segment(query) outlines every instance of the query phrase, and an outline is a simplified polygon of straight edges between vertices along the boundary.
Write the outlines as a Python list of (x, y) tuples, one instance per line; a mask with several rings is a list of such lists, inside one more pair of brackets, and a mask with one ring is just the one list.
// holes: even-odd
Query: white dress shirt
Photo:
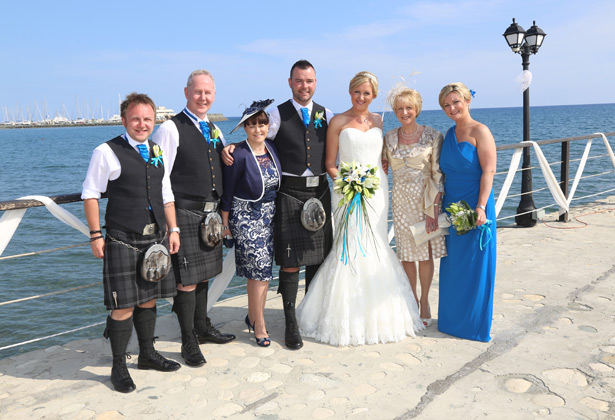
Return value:
[[(167, 174), (171, 174), (176, 157), (180, 139), (176, 124), (172, 120), (168, 120), (161, 124), (160, 126), (154, 134), (152, 140), (160, 146), (164, 153), (165, 167)], [(200, 121), (210, 122), (207, 115), (202, 120), (186, 108), (182, 111), (194, 122), (196, 128), (201, 132)], [(226, 143), (222, 134), (219, 135), (223, 146), (227, 144)], [(214, 128), (219, 128), (215, 125), (214, 123)]]
[[(81, 198), (86, 199), (93, 198), (100, 199), (102, 193), (106, 191), (108, 182), (118, 179), (121, 173), (121, 166), (118, 158), (107, 143), (103, 143), (93, 151), (86, 176), (83, 185)], [(168, 173), (166, 170), (162, 180), (162, 194), (164, 203), (174, 202), (174, 198)], [(122, 137), (139, 153), (137, 145), (143, 144), (147, 147), (149, 153), (149, 145), (147, 141), (141, 143), (134, 140), (126, 133)], [(166, 155), (163, 148), (163, 165), (167, 166)]]
[[(268, 112), (270, 121), (269, 124), (269, 130), (267, 136), (268, 139), (273, 140), (275, 137), (279, 129), (281, 123), (281, 119), (278, 107), (274, 107)], [(308, 105), (304, 106), (298, 103), (291, 97), (291, 102), (297, 111), (297, 112), (303, 122), (303, 114), (301, 110), (302, 107), (308, 108), (309, 114), (312, 115), (313, 104), (312, 100)], [(325, 108), (325, 117), (328, 124), (332, 117), (333, 118), (334, 114), (327, 108)], [(301, 176), (314, 176), (313, 172), (307, 167), (305, 171)], [(292, 176), (297, 176), (297, 175), (284, 172), (283, 171), (283, 175)]]

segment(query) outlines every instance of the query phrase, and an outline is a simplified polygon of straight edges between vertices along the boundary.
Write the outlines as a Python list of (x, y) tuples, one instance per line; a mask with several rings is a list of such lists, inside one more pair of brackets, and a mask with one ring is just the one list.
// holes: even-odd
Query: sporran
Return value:
[(140, 271), (143, 279), (149, 282), (158, 282), (165, 278), (171, 269), (171, 258), (168, 250), (164, 245), (156, 243), (152, 245), (145, 251)]
[(300, 217), (303, 227), (309, 231), (315, 232), (321, 229), (325, 225), (326, 219), (326, 213), (323, 206), (322, 202), (317, 198), (309, 198), (304, 204), (302, 208)]
[(200, 235), (201, 239), (206, 246), (212, 248), (219, 244), (222, 240), (222, 218), (217, 212), (213, 212), (209, 213), (201, 223), (200, 228)]

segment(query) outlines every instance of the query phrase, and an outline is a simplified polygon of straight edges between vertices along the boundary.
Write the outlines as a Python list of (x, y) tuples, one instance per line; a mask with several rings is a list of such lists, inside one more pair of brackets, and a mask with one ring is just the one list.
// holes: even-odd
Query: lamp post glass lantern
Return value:
[[(522, 56), (522, 65), (524, 71), (529, 71), (529, 58), (531, 54), (536, 54), (543, 43), (546, 33), (536, 26), (535, 20), (527, 32), (513, 19), (512, 24), (508, 27), (503, 35), (512, 51)], [(517, 211), (519, 215), (514, 218), (517, 225), (527, 227), (535, 226), (536, 222), (535, 209), (532, 192), (532, 179), (530, 155), (530, 148), (526, 146), (523, 151), (521, 199)], [(530, 141), (529, 101), (529, 86), (523, 91), (523, 141)]]

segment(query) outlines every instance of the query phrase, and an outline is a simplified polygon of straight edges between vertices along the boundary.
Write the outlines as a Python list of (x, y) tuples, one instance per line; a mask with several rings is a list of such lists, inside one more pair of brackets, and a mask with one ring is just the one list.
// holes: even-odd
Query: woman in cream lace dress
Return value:
[[(439, 158), (443, 137), (441, 133), (431, 127), (419, 125), (416, 120), (421, 111), (422, 101), (420, 94), (415, 90), (405, 87), (397, 87), (389, 95), (389, 102), (402, 126), (389, 131), (385, 134), (383, 157), (393, 171), (392, 206), (397, 252), (397, 256), (401, 260), (420, 308), (420, 316), (425, 326), (429, 326), (431, 322), (431, 314), (428, 295), (434, 272), (434, 258), (446, 257), (445, 237), (440, 236), (419, 245), (415, 243), (410, 227), (418, 222), (425, 221), (426, 232), (438, 230), (438, 215), (441, 211), (440, 204), (443, 188), (442, 174), (439, 167)], [(421, 290), (420, 300), (417, 291), (417, 261)]]

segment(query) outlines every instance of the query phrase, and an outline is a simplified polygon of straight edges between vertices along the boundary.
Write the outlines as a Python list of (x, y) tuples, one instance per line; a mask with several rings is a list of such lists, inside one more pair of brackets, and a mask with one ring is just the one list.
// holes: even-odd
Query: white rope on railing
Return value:
[[(57, 218), (63, 222), (81, 232), (87, 237), (89, 237), (89, 229), (74, 215), (61, 207), (50, 198), (45, 196), (34, 195), (17, 198), (17, 200), (37, 200), (44, 204), (49, 211)], [(6, 210), (0, 220), (0, 254), (1, 256), (10, 241), (25, 214), (26, 209), (18, 209), (14, 210)]]
[(50, 292), (45, 294), (41, 294), (23, 298), (16, 299), (8, 301), (0, 302), (0, 306), (26, 301), (39, 298), (60, 294), (85, 288), (87, 288), (102, 284), (102, 282), (93, 283), (88, 285), (79, 286), (54, 292)]
[[(584, 152), (579, 164), (568, 198), (565, 197), (559, 186), (559, 182), (555, 177), (552, 171), (549, 163), (545, 157), (539, 145), (533, 141), (528, 141), (532, 146), (536, 154), (542, 172), (548, 188), (555, 201), (559, 206), (559, 214), (561, 215), (569, 211), (570, 204), (573, 199), (577, 187), (582, 175), (588, 157), (592, 142), (591, 138), (587, 140)], [(496, 203), (496, 217), (500, 213), (516, 172), (518, 171), (521, 155), (523, 148), (518, 146), (512, 156), (507, 176), (498, 196)], [(610, 156), (612, 162), (615, 168), (615, 156), (606, 137), (603, 133), (594, 133), (595, 136), (601, 136), (604, 144)]]
[(25, 253), (7, 256), (0, 257), (0, 261), (5, 260), (23, 257), (36, 255), (63, 250), (78, 247), (89, 245), (89, 241), (85, 243), (77, 244), (73, 245), (55, 248), (44, 250)]

